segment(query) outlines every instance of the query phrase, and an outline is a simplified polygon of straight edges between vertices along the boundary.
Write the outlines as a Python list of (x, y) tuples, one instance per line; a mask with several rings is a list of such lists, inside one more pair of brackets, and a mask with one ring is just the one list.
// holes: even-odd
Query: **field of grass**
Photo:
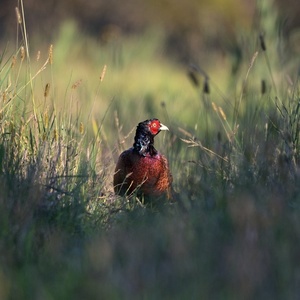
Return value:
[[(192, 64), (187, 67), (173, 62), (163, 48), (164, 35), (156, 27), (143, 36), (117, 37), (104, 44), (82, 35), (72, 22), (65, 23), (55, 41), (45, 45), (28, 38), (24, 22), (20, 22), (16, 49), (1, 48), (0, 63), (0, 299), (297, 299), (300, 294), (300, 208), (299, 131), (300, 89), (298, 77), (299, 58), (285, 50), (285, 41), (277, 38), (274, 11), (259, 21), (267, 34), (259, 37), (260, 32), (245, 33), (245, 41), (240, 45), (243, 56), (226, 55), (221, 58), (214, 52), (203, 65)], [(113, 193), (112, 178), (116, 159), (120, 152), (132, 145), (136, 123), (151, 117), (157, 117), (171, 130), (156, 137), (156, 147), (168, 157), (177, 195), (177, 203), (164, 202), (160, 207), (144, 206), (136, 199), (117, 198)]]

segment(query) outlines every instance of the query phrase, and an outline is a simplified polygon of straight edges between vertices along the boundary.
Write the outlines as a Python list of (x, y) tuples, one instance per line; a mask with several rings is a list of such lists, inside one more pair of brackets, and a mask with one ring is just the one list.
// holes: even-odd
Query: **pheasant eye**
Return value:
[(159, 130), (159, 126), (158, 122), (152, 122), (150, 125), (150, 129), (151, 133), (155, 135), (157, 134)]

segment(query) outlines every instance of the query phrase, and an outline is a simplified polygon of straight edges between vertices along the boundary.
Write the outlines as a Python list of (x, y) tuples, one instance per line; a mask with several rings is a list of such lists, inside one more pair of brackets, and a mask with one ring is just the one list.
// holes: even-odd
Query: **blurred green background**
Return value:
[[(234, 51), (241, 33), (250, 29), (260, 30), (261, 24), (255, 18), (255, 14), (266, 13), (262, 11), (257, 12), (256, 1), (230, 0), (225, 2), (220, 0), (206, 1), (207, 0), (197, 1), (190, 0), (185, 2), (164, 0), (154, 1), (138, 1), (130, 0), (125, 3), (117, 0), (105, 1), (52, 0), (42, 4), (37, 1), (29, 0), (24, 3), (26, 11), (26, 25), (31, 37), (38, 36), (44, 42), (53, 41), (57, 36), (63, 23), (67, 20), (74, 20), (82, 33), (93, 37), (100, 42), (104, 43), (121, 36), (138, 35), (142, 34), (150, 28), (157, 28), (165, 33), (164, 48), (169, 56), (175, 55), (184, 61), (202, 58), (208, 59), (206, 52), (211, 51), (226, 52), (230, 50)], [(279, 13), (279, 28), (285, 35), (290, 36), (299, 28), (299, 6), (297, 0), (273, 0), (269, 5)], [(17, 1), (2, 0), (0, 6), (1, 12), (0, 19), (2, 40), (10, 39), (15, 37), (16, 21), (14, 10), (17, 5)], [(263, 1), (258, 5), (265, 6)]]
[[(199, 112), (204, 109), (199, 101), (199, 91), (191, 83), (187, 75), (191, 65), (196, 65), (210, 77), (212, 83), (229, 98), (235, 98), (244, 75), (253, 55), (259, 47), (259, 34), (264, 33), (268, 46), (269, 56), (277, 60), (273, 64), (274, 72), (283, 68), (295, 68), (295, 57), (299, 56), (299, 9), (296, 1), (217, 1), (129, 1), (125, 3), (117, 1), (89, 1), (51, 1), (41, 4), (37, 1), (28, 1), (24, 2), (26, 25), (29, 41), (31, 59), (32, 63), (40, 52), (40, 64), (36, 64), (36, 71), (47, 57), (50, 44), (54, 45), (54, 63), (50, 72), (49, 67), (35, 84), (35, 95), (44, 102), (42, 95), (46, 84), (51, 82), (50, 97), (58, 105), (64, 103), (62, 96), (66, 97), (70, 87), (75, 83), (78, 87), (72, 99), (78, 104), (70, 106), (75, 110), (81, 109), (84, 117), (90, 116), (91, 110), (94, 118), (101, 120), (109, 106), (109, 118), (105, 118), (108, 130), (113, 127), (109, 120), (114, 121), (113, 112), (117, 111), (122, 124), (128, 130), (142, 119), (155, 116), (162, 119), (170, 118), (168, 122), (178, 125), (197, 127)], [(0, 33), (2, 50), (7, 46), (11, 49), (18, 48), (22, 39), (22, 33), (16, 21), (15, 8), (18, 4), (13, 1), (1, 1)], [(264, 67), (256, 72), (260, 75), (252, 81), (253, 85), (259, 86), (262, 79), (269, 77), (268, 70)], [(211, 88), (212, 98), (218, 104), (224, 104), (224, 97)], [(107, 67), (105, 77), (99, 90), (99, 78), (105, 64)], [(203, 83), (203, 76), (199, 76), (201, 90)], [(128, 113), (132, 119), (128, 123)], [(134, 108), (135, 114), (130, 114)]]

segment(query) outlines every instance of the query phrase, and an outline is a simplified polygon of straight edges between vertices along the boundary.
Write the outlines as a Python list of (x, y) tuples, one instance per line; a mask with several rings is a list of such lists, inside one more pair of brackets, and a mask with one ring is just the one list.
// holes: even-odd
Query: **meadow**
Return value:
[[(157, 28), (153, 28), (138, 36), (117, 36), (104, 44), (81, 33), (74, 22), (66, 22), (53, 42), (46, 44), (29, 39), (21, 11), (15, 45), (8, 44), (1, 48), (0, 61), (0, 299), (297, 299), (300, 294), (300, 232), (299, 113), (300, 107), (299, 58), (277, 34), (276, 15), (272, 12), (259, 21), (267, 35), (257, 31), (243, 32), (240, 47), (242, 55), (227, 54), (221, 57), (212, 52), (204, 63), (175, 64), (163, 46), (164, 33)], [(144, 205), (142, 199), (116, 197), (113, 192), (112, 178), (117, 157), (125, 149), (132, 145), (136, 123), (157, 116), (171, 131), (158, 134), (155, 146), (168, 157), (176, 191), (176, 203), (162, 202), (160, 206)]]

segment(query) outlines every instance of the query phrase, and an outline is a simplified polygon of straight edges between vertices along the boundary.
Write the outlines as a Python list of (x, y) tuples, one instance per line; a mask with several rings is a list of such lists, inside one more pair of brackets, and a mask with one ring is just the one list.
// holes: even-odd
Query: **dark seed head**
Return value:
[(205, 78), (204, 87), (203, 86), (203, 91), (205, 94), (209, 94), (210, 92), (209, 82), (208, 78)]
[(263, 79), (261, 82), (261, 92), (263, 96), (266, 92), (266, 81)]
[(260, 33), (259, 37), (260, 41), (260, 45), (262, 50), (265, 51), (266, 51), (266, 46), (264, 38), (264, 34), (262, 33)]
[(199, 86), (199, 82), (198, 78), (197, 78), (195, 73), (192, 71), (188, 71), (188, 76), (194, 86), (197, 87)]

